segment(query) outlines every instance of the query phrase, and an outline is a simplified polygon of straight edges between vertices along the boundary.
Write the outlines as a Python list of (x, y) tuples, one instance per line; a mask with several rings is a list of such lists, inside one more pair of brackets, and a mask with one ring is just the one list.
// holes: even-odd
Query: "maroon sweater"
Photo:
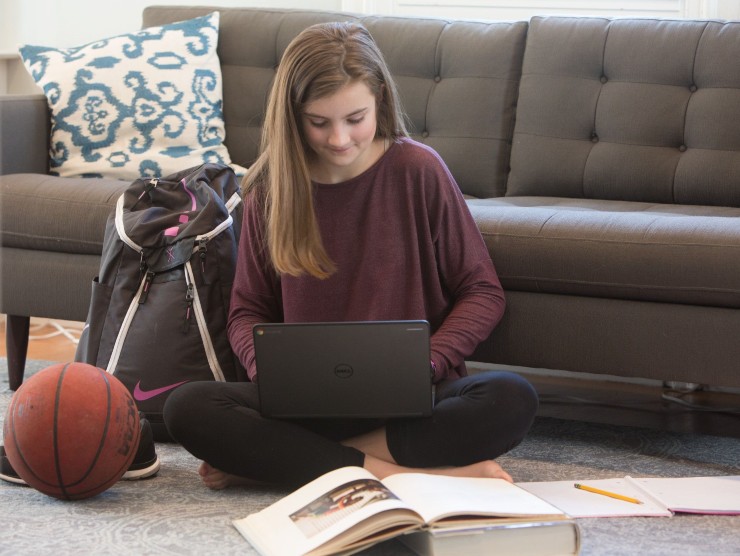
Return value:
[(410, 139), (404, 139), (392, 145), (376, 164), (357, 177), (339, 184), (315, 184), (315, 209), (324, 246), (338, 270), (328, 278), (278, 276), (271, 266), (264, 245), (264, 217), (253, 194), (246, 198), (236, 277), (232, 292), (228, 331), (230, 343), (253, 381), (256, 377), (252, 330), (253, 324), (267, 322), (313, 322), (424, 319), (429, 321), (432, 330), (431, 357), (437, 369), (434, 381), (466, 375), (464, 359), (487, 337), (503, 315), (505, 304), (504, 294), (485, 245), (454, 180), (440, 157), (431, 149)]

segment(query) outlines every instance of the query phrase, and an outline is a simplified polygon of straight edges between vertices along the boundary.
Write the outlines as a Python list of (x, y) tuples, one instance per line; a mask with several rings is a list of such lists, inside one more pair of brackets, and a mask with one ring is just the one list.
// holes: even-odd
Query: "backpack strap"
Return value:
[(225, 205), (230, 215), (236, 207), (241, 203), (242, 199), (239, 191), (237, 191), (226, 201)]
[(140, 300), (143, 294), (147, 281), (146, 275), (141, 281), (137, 291), (128, 308), (116, 338), (113, 348), (106, 370), (109, 374), (114, 374), (117, 366), (120, 355), (130, 327), (134, 317), (138, 309)]
[(124, 193), (118, 197), (115, 209), (115, 224), (118, 234), (122, 241), (137, 252), (141, 254), (143, 247), (134, 242), (128, 235), (125, 230), (123, 219)]
[(185, 279), (189, 289), (192, 289), (193, 301), (193, 307), (195, 314), (195, 318), (209, 365), (216, 381), (226, 381), (225, 377), (217, 357), (210, 334), (206, 325), (206, 321), (197, 287), (194, 287), (195, 283), (195, 279), (190, 261), (185, 263)]

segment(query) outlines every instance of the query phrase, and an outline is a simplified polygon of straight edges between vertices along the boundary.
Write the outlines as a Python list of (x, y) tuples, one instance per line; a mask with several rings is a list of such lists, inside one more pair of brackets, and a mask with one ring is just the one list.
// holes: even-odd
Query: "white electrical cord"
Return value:
[[(81, 334), (82, 328), (77, 329), (72, 326), (64, 326), (57, 321), (46, 319), (38, 319), (40, 322), (34, 322), (30, 329), (29, 341), (49, 339), (60, 335), (65, 337), (72, 343), (76, 345), (79, 343), (79, 335)], [(32, 332), (42, 330), (48, 326), (49, 326), (55, 329), (55, 331), (41, 335), (34, 335)]]

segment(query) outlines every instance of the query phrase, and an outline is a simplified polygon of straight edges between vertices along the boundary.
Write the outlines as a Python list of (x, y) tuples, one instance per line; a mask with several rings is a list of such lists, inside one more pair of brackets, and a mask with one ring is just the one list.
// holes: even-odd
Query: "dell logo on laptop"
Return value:
[(338, 364), (334, 369), (334, 374), (339, 378), (348, 378), (352, 376), (354, 372), (353, 368), (349, 365), (345, 364)]

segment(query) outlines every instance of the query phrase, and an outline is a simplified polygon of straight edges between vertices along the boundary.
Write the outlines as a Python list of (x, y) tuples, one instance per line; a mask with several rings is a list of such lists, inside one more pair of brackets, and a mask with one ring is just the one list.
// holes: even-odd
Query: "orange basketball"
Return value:
[(137, 451), (140, 434), (138, 410), (129, 392), (119, 380), (101, 369), (82, 363), (69, 363), (50, 366), (31, 377), (19, 388), (12, 398), (4, 421), (4, 443), (8, 460), (17, 474), (31, 486), (47, 495), (66, 500), (89, 498), (103, 492), (119, 480), (129, 467)]

